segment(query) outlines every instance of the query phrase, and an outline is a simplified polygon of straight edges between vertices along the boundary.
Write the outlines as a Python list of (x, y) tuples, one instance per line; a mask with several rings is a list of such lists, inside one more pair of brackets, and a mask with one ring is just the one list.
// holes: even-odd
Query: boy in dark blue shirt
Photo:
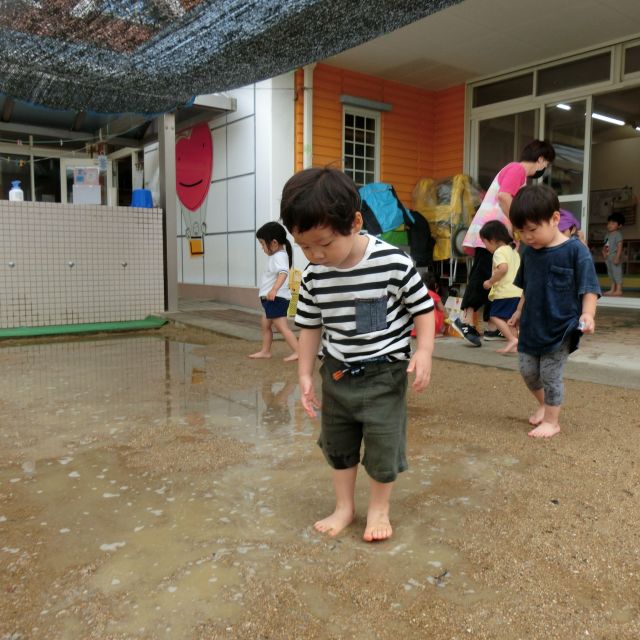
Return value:
[(544, 185), (524, 186), (514, 198), (510, 210), (510, 220), (526, 247), (522, 257), (522, 263), (514, 284), (523, 288), (523, 297), (508, 324), (520, 326), (518, 349), (520, 374), (540, 405), (529, 421), (535, 428), (529, 432), (529, 436), (539, 438), (552, 437), (560, 431), (559, 415), (564, 396), (563, 372), (569, 354), (576, 349), (582, 333), (594, 333), (596, 301), (601, 294), (592, 259), (588, 250), (577, 238), (567, 238), (558, 228), (560, 217), (558, 198), (553, 190)]

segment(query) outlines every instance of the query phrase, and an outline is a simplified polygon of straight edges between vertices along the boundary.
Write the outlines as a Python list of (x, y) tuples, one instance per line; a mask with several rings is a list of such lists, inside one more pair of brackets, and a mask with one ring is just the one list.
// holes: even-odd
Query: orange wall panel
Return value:
[(344, 94), (392, 104), (391, 111), (381, 113), (380, 149), (380, 180), (392, 184), (403, 203), (411, 207), (411, 193), (417, 181), (422, 177), (444, 177), (462, 172), (464, 136), (464, 85), (438, 92), (428, 91), (323, 64), (317, 64), (314, 71), (313, 110), (313, 166), (332, 165), (342, 169), (342, 106), (339, 95)]
[(462, 172), (463, 168), (464, 138), (464, 110), (465, 86), (458, 86), (435, 93), (435, 108), (436, 114), (434, 126), (434, 154), (433, 177), (440, 178), (454, 175)]
[(304, 107), (304, 72), (301, 68), (295, 71), (295, 105), (294, 118), (295, 122), (294, 135), (294, 163), (295, 171), (300, 171), (303, 167), (303, 139)]

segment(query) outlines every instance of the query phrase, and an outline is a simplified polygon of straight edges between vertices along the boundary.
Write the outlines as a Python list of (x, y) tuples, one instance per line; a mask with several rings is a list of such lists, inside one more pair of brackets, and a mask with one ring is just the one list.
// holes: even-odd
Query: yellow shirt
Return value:
[(489, 293), (489, 300), (513, 298), (519, 298), (522, 294), (522, 289), (514, 285), (513, 282), (520, 266), (520, 256), (510, 245), (504, 245), (495, 250), (493, 257), (492, 265), (494, 272), (498, 265), (506, 263), (508, 268), (506, 274), (496, 283), (492, 287)]

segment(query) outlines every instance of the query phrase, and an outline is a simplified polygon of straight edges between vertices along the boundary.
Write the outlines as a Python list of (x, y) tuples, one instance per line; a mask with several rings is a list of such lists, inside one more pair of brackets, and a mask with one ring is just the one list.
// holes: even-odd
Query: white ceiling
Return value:
[(429, 90), (439, 90), (481, 77), (499, 73), (609, 42), (640, 34), (640, 0), (467, 0), (377, 39), (327, 59), (325, 63)]

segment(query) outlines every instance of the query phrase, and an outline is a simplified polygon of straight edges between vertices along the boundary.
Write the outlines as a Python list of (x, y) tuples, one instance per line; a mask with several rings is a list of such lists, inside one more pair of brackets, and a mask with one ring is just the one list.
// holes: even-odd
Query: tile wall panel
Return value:
[(136, 320), (164, 309), (163, 272), (162, 213), (160, 209), (148, 209), (50, 203), (0, 201), (0, 328), (28, 327)]

